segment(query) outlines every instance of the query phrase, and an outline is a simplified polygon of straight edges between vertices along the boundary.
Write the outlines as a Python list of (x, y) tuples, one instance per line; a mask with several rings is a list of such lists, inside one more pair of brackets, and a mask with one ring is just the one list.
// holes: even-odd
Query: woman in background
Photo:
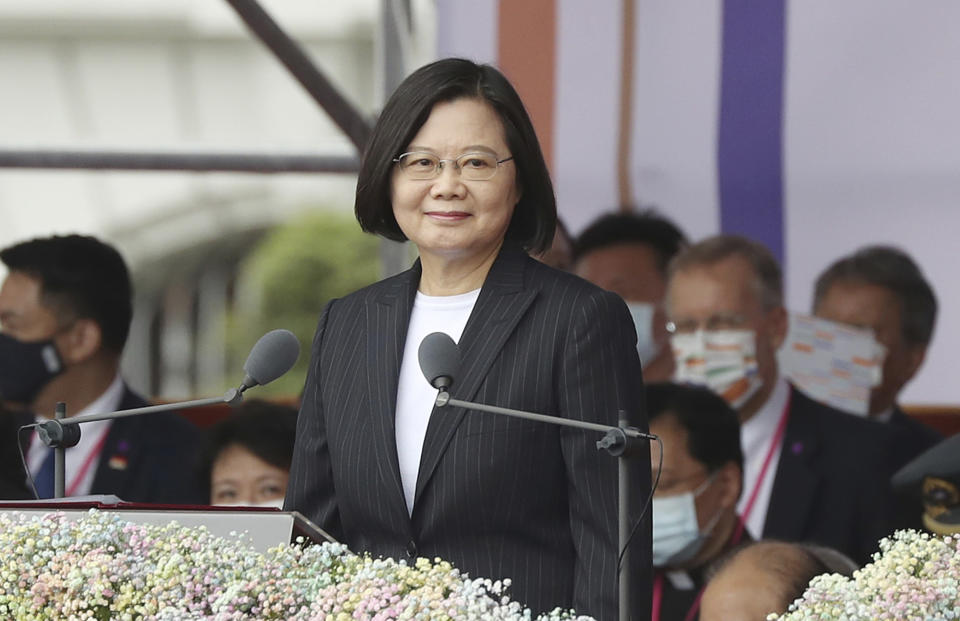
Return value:
[(295, 437), (297, 411), (290, 407), (254, 399), (243, 403), (227, 418), (213, 425), (207, 432), (201, 456), (200, 483), (207, 490), (210, 505), (263, 506), (281, 508), (287, 487)]

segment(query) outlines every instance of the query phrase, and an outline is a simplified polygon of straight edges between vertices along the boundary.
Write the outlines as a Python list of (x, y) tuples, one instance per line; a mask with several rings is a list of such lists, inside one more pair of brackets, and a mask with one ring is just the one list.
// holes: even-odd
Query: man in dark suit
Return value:
[(721, 394), (739, 411), (744, 459), (744, 490), (738, 508), (753, 538), (774, 538), (790, 541), (809, 541), (836, 548), (863, 562), (876, 550), (878, 540), (891, 533), (893, 497), (888, 482), (892, 468), (887, 458), (893, 442), (888, 429), (811, 401), (780, 376), (775, 353), (787, 334), (787, 314), (782, 302), (782, 275), (778, 263), (764, 246), (741, 237), (723, 235), (706, 239), (682, 251), (671, 264), (666, 301), (679, 380), (702, 382)]
[(890, 457), (899, 467), (940, 441), (942, 437), (940, 433), (905, 414), (898, 404), (898, 397), (903, 388), (917, 373), (923, 362), (934, 331), (937, 312), (937, 301), (934, 291), (915, 262), (901, 250), (885, 246), (870, 246), (838, 259), (818, 277), (814, 293), (813, 312), (816, 316), (872, 331), (876, 340), (886, 348), (881, 383), (871, 391), (868, 415), (872, 420), (887, 424), (897, 435), (897, 454)]
[[(132, 315), (132, 290), (126, 265), (117, 250), (91, 237), (72, 235), (31, 240), (0, 250), (0, 258), (9, 270), (0, 291), (0, 397), (9, 408), (18, 408), (17, 424), (26, 424), (52, 416), (57, 402), (66, 402), (68, 416), (141, 407), (147, 403), (126, 386), (118, 370)], [(200, 500), (192, 472), (196, 443), (195, 428), (177, 415), (157, 414), (83, 424), (80, 444), (67, 450), (66, 495), (112, 494), (130, 502), (188, 503)], [(27, 464), (41, 497), (52, 497), (52, 453), (35, 434), (22, 438), (27, 450)], [(17, 471), (3, 478), (22, 481), (23, 469), (16, 464)]]

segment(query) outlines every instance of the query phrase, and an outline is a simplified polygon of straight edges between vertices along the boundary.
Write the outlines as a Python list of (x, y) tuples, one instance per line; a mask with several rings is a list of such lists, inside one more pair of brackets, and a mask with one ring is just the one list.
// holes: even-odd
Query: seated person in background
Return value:
[(210, 505), (261, 506), (282, 508), (287, 486), (295, 439), (297, 412), (294, 408), (253, 399), (240, 404), (229, 417), (215, 424), (208, 430), (200, 464), (200, 485), (207, 490)]
[(960, 535), (960, 433), (946, 439), (918, 456), (895, 474), (892, 480), (894, 488), (911, 495), (914, 503), (921, 504), (923, 508), (922, 522), (925, 529), (937, 535)]
[(563, 221), (558, 218), (554, 236), (550, 248), (543, 252), (537, 255), (533, 255), (535, 259), (540, 261), (545, 264), (560, 270), (569, 272), (572, 268), (572, 239)]
[(741, 422), (741, 445), (744, 455), (744, 491), (737, 509), (754, 539), (772, 538), (830, 545), (864, 563), (877, 548), (878, 541), (891, 533), (894, 522), (893, 494), (888, 481), (893, 470), (888, 457), (893, 441), (890, 429), (833, 409), (807, 398), (781, 377), (775, 353), (785, 339), (788, 323), (783, 301), (782, 273), (776, 260), (765, 246), (740, 236), (722, 235), (705, 239), (681, 251), (671, 262), (666, 297), (666, 309), (672, 331), (671, 342), (677, 361), (677, 380), (707, 385), (735, 407)]
[[(9, 409), (17, 409), (16, 424), (22, 425), (53, 417), (56, 402), (66, 402), (68, 416), (109, 412), (146, 406), (146, 401), (127, 387), (119, 372), (120, 361), (132, 317), (132, 286), (123, 257), (112, 247), (92, 237), (71, 235), (30, 240), (1, 250), (0, 258), (9, 270), (0, 290), (0, 398)], [(176, 413), (160, 413), (83, 424), (80, 444), (66, 450), (66, 495), (111, 494), (131, 502), (192, 503), (200, 500), (189, 469), (196, 452), (197, 429)], [(43, 444), (36, 433), (23, 434), (28, 442), (26, 459), (40, 497), (53, 497), (53, 451)], [(22, 468), (12, 476), (24, 476)]]
[(900, 466), (943, 438), (937, 431), (906, 415), (898, 404), (898, 397), (905, 385), (914, 377), (924, 360), (934, 330), (937, 312), (937, 300), (932, 288), (915, 262), (905, 253), (895, 248), (882, 246), (870, 246), (837, 260), (818, 277), (814, 293), (813, 314), (822, 318), (873, 331), (875, 340), (886, 347), (887, 353), (883, 364), (881, 383), (871, 391), (869, 409), (871, 419), (885, 423), (896, 431)]
[(663, 306), (666, 284), (666, 273), (669, 262), (688, 242), (677, 226), (651, 209), (638, 213), (613, 213), (602, 216), (584, 230), (574, 244), (574, 273), (602, 288), (614, 292), (626, 301), (633, 317), (638, 337), (637, 347), (643, 368), (644, 382), (670, 381), (674, 370), (674, 360), (670, 349)]
[[(655, 571), (652, 621), (684, 621), (696, 619), (706, 567), (738, 543), (745, 535), (742, 523), (735, 512), (742, 485), (742, 454), (740, 446), (740, 427), (736, 412), (721, 398), (705, 388), (688, 385), (661, 383), (647, 385), (647, 403), (650, 431), (663, 441), (663, 462), (660, 481), (653, 500), (653, 560)], [(658, 447), (654, 446), (651, 461), (654, 479), (659, 461)]]
[(705, 621), (764, 621), (770, 613), (784, 614), (793, 601), (802, 596), (812, 578), (825, 573), (838, 573), (849, 577), (858, 567), (854, 562), (835, 550), (818, 546), (769, 541), (751, 544), (735, 551), (714, 568), (703, 594), (700, 620)]

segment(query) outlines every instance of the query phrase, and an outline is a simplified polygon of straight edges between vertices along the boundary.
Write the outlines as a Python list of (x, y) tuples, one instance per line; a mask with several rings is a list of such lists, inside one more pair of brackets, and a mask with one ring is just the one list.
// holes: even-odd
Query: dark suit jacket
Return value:
[[(89, 494), (111, 494), (129, 502), (180, 504), (207, 504), (207, 499), (202, 497), (195, 468), (200, 433), (193, 425), (175, 413), (163, 413), (121, 418), (113, 421), (103, 447)], [(134, 409), (149, 404), (126, 386), (118, 410)], [(35, 422), (31, 414), (21, 414), (19, 424), (29, 424)], [(17, 463), (17, 476), (22, 480), (26, 478), (22, 466)], [(29, 434), (24, 433), (21, 440), (29, 442)]]
[[(17, 413), (8, 411), (0, 407), (0, 500), (17, 500), (32, 499), (33, 495), (27, 484), (18, 446), (18, 430), (23, 422)], [(28, 435), (24, 432), (24, 436)]]
[(808, 397), (791, 386), (790, 414), (764, 528), (764, 538), (813, 542), (840, 550), (861, 564), (868, 562), (880, 539), (892, 533), (895, 518), (893, 496), (889, 483), (892, 467), (889, 457), (893, 448), (893, 438), (886, 426), (835, 410)]
[(899, 461), (895, 463), (895, 468), (898, 469), (945, 438), (941, 433), (916, 419), (910, 417), (897, 404), (888, 423), (894, 432), (899, 455)]
[[(420, 277), (419, 261), (412, 269), (328, 304), (319, 320), (303, 401), (285, 507), (299, 510), (355, 550), (393, 558), (442, 557), (475, 577), (512, 578), (512, 597), (539, 612), (563, 605), (605, 620), (616, 619), (617, 463), (595, 447), (599, 434), (455, 408), (434, 409), (426, 431), (412, 517), (407, 512), (399, 471), (394, 425), (398, 379), (408, 324)], [(516, 249), (505, 247), (491, 269), (459, 342), (462, 364), (451, 391), (454, 398), (615, 425), (619, 408), (627, 411), (635, 424), (646, 429), (641, 376), (632, 322), (623, 300), (576, 277), (541, 265)], [(650, 528), (648, 519), (639, 530), (631, 549), (636, 618), (648, 619), (650, 596)], [(631, 465), (637, 483), (634, 501), (639, 505), (649, 494), (649, 447), (644, 446)]]
[[(208, 499), (203, 497), (197, 479), (196, 466), (199, 447), (199, 432), (196, 427), (178, 414), (172, 412), (120, 418), (113, 421), (101, 454), (90, 494), (113, 494), (128, 502), (175, 504), (208, 504)], [(123, 410), (147, 406), (148, 402), (126, 387), (118, 409)]]

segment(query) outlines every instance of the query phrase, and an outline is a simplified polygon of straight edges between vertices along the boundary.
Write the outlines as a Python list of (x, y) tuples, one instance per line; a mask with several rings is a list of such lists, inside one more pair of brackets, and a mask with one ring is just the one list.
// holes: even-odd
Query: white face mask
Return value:
[(881, 383), (883, 366), (887, 352), (885, 347), (876, 341), (873, 331), (861, 329), (827, 320), (800, 314), (792, 314), (787, 339), (777, 354), (780, 368), (796, 387), (815, 400), (849, 413), (865, 416), (869, 413), (871, 390)]
[(763, 386), (758, 371), (755, 333), (750, 330), (719, 330), (709, 331), (699, 330), (689, 334), (675, 334), (671, 336), (671, 344), (676, 362), (675, 381), (682, 383), (690, 383), (706, 386), (722, 397), (734, 408), (739, 408)]
[(670, 567), (684, 564), (696, 557), (709, 537), (721, 514), (720, 510), (712, 517), (704, 530), (700, 531), (695, 500), (717, 478), (715, 473), (694, 491), (672, 496), (653, 499), (653, 527), (652, 562), (655, 567)]
[(661, 349), (660, 344), (656, 343), (654, 335), (654, 316), (657, 308), (650, 303), (632, 302), (626, 302), (633, 319), (637, 334), (637, 350), (641, 362), (644, 367), (657, 357)]

